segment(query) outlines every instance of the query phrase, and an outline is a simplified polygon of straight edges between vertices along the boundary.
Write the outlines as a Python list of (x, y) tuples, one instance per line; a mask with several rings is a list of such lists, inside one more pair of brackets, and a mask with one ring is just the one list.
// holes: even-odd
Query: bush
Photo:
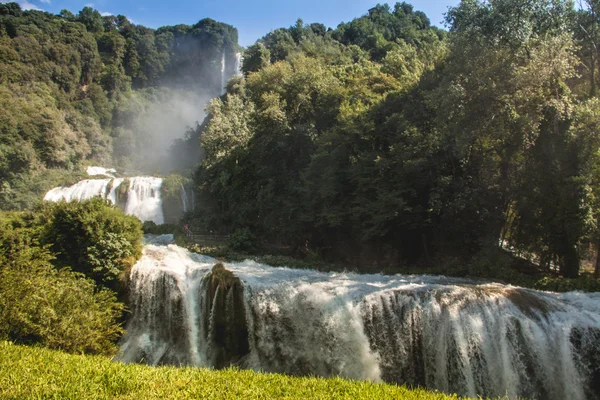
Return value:
[(234, 231), (230, 238), (228, 242), (228, 246), (231, 250), (235, 251), (239, 251), (252, 252), (256, 250), (257, 246), (257, 239), (255, 235), (247, 228), (242, 228)]
[(539, 290), (559, 292), (577, 291), (592, 292), (600, 292), (600, 280), (590, 275), (583, 275), (575, 279), (568, 279), (556, 277), (545, 277), (537, 282), (536, 282), (534, 287)]
[[(112, 354), (116, 349), (115, 343), (123, 331), (119, 323), (124, 310), (124, 304), (117, 302), (116, 293), (106, 288), (118, 287), (117, 278), (126, 276), (130, 267), (141, 254), (141, 223), (134, 217), (129, 217), (99, 198), (80, 203), (54, 203), (42, 205), (34, 212), (22, 212), (0, 213), (0, 337), (22, 343), (39, 343), (45, 346), (72, 352), (78, 352)], [(88, 276), (105, 288), (98, 288)], [(80, 273), (71, 271), (70, 266), (78, 269)]]
[(164, 224), (158, 225), (152, 221), (145, 221), (142, 226), (143, 234), (153, 234), (157, 235), (168, 234), (174, 234), (178, 230), (178, 226), (174, 224)]
[(56, 253), (56, 260), (54, 264), (58, 267), (71, 267), (74, 271), (83, 273), (88, 277), (93, 278), (97, 283), (113, 289), (117, 289), (117, 283), (115, 278), (121, 274), (127, 274), (130, 269), (141, 255), (142, 223), (135, 217), (126, 215), (120, 210), (115, 208), (106, 201), (99, 198), (96, 198), (81, 202), (44, 204), (39, 211), (45, 219), (41, 240), (42, 244), (49, 245), (51, 250)]
[(0, 338), (7, 339), (21, 343), (39, 343), (50, 348), (59, 349), (74, 353), (89, 353), (112, 354), (116, 349), (115, 342), (123, 332), (118, 320), (121, 316), (124, 306), (116, 301), (115, 293), (105, 289), (97, 291), (93, 281), (84, 278), (82, 274), (75, 273), (67, 269), (57, 270), (51, 263), (53, 256), (47, 249), (36, 247), (25, 247), (8, 263), (3, 261), (0, 267)]

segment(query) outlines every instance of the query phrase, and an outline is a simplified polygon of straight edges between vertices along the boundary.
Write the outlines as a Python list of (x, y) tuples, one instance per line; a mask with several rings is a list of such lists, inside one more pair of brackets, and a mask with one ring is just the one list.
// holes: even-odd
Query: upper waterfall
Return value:
[(226, 85), (227, 81), (226, 76), (226, 61), (225, 52), (223, 52), (221, 62), (221, 92), (220, 94), (222, 95), (226, 93)]
[(365, 275), (276, 268), (249, 261), (225, 264), (228, 275), (221, 270), (210, 272), (217, 260), (165, 243), (161, 238), (146, 246), (142, 258), (131, 271), (131, 315), (119, 358), (123, 361), (156, 364), (188, 364), (217, 367), (233, 364), (252, 369), (293, 374), (312, 374), (391, 382), (426, 387), (469, 396), (502, 396), (547, 399), (600, 399), (600, 293), (548, 293), (497, 284), (442, 277)]
[(242, 53), (238, 52), (235, 55), (235, 75), (238, 76), (242, 76), (243, 74), (241, 68), (243, 62), (243, 58)]
[(141, 221), (152, 221), (157, 224), (164, 224), (164, 217), (162, 207), (161, 196), (160, 192), (163, 180), (161, 178), (149, 177), (132, 177), (130, 181), (125, 212), (128, 214), (137, 216)]
[[(109, 200), (116, 205), (120, 204), (126, 213), (137, 217), (142, 221), (151, 221), (157, 224), (164, 224), (161, 195), (162, 178), (143, 177), (94, 179), (87, 179), (79, 182), (69, 187), (59, 187), (52, 189), (44, 195), (44, 200), (56, 202), (64, 200), (68, 202), (85, 200), (98, 196)], [(94, 174), (98, 172), (103, 174), (107, 171), (117, 172), (115, 170), (91, 170)], [(124, 184), (128, 186), (122, 188)]]
[(116, 169), (93, 166), (89, 166), (86, 171), (89, 176), (92, 176), (101, 175), (114, 178), (114, 174), (116, 173)]

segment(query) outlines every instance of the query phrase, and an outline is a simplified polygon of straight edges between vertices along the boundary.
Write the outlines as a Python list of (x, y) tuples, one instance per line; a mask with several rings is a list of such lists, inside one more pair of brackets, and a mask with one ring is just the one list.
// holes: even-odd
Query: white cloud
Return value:
[(27, 0), (18, 0), (17, 2), (21, 7), (24, 10), (35, 10), (42, 11), (42, 9), (37, 6), (36, 5), (31, 3)]
[[(109, 12), (100, 12), (101, 16), (105, 17), (106, 16), (117, 16), (113, 13)], [(127, 20), (131, 23), (137, 25), (139, 24), (131, 18), (130, 18), (126, 16)], [(92, 6), (90, 5), (89, 5), (87, 6)]]
[(84, 7), (88, 7), (92, 8), (94, 7), (94, 3), (88, 3), (84, 5), (86, 6)]
[(40, 0), (40, 2), (48, 4), (51, 4), (51, 0)]

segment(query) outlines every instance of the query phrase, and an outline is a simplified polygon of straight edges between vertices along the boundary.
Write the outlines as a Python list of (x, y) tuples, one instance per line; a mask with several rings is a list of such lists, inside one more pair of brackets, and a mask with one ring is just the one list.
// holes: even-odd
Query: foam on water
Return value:
[[(295, 374), (340, 375), (350, 378), (418, 385), (470, 396), (501, 396), (556, 399), (600, 398), (600, 294), (567, 293), (561, 294), (542, 292), (503, 285), (442, 277), (365, 275), (270, 267), (250, 261), (226, 263), (225, 267), (241, 280), (249, 351), (233, 361), (237, 365), (258, 370)], [(120, 355), (123, 361), (215, 366), (215, 342), (208, 339), (216, 323), (235, 311), (229, 298), (221, 310), (210, 309), (206, 279), (217, 260), (170, 245), (146, 245), (142, 258), (131, 272), (132, 316)]]
[[(137, 217), (142, 221), (152, 221), (158, 224), (164, 224), (164, 217), (162, 207), (161, 193), (160, 192), (163, 180), (161, 178), (149, 177), (133, 177), (129, 178), (129, 186), (127, 192), (127, 201), (124, 207), (126, 213)], [(95, 197), (99, 197), (110, 200), (113, 204), (117, 204), (117, 190), (124, 181), (124, 178), (112, 178), (110, 179), (89, 179), (81, 181), (69, 187), (59, 187), (52, 189), (44, 196), (44, 200), (54, 202), (65, 201), (69, 202), (74, 201), (81, 201)]]
[(137, 216), (141, 221), (152, 221), (157, 224), (164, 224), (164, 217), (162, 208), (161, 189), (163, 181), (162, 178), (148, 177), (134, 177), (129, 179), (130, 183), (129, 187), (127, 204), (124, 211), (128, 214)]
[(94, 166), (89, 166), (86, 171), (88, 175), (93, 176), (102, 175), (115, 178), (114, 177), (115, 172), (116, 174), (116, 170), (111, 168), (107, 168)]
[(63, 200), (68, 202), (76, 200), (81, 200), (99, 196), (104, 198), (106, 195), (107, 189), (113, 179), (89, 179), (81, 181), (70, 187), (58, 187), (50, 190), (44, 197), (44, 201), (50, 201), (57, 202)]

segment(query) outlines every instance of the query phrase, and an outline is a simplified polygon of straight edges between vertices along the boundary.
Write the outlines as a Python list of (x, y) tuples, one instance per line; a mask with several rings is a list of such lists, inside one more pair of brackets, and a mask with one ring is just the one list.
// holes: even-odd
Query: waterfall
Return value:
[(112, 179), (87, 179), (79, 182), (69, 187), (59, 187), (52, 189), (44, 195), (44, 200), (47, 201), (58, 202), (62, 200), (69, 202), (76, 200), (81, 200), (99, 196), (105, 198), (108, 190), (109, 192)]
[(156, 239), (144, 248), (143, 256), (131, 271), (131, 315), (119, 357), (122, 361), (180, 365), (185, 364), (221, 368), (232, 364), (251, 369), (292, 374), (311, 374), (415, 385), (470, 396), (502, 396), (547, 399), (600, 399), (600, 293), (549, 293), (491, 283), (477, 283), (468, 280), (426, 276), (393, 276), (334, 273), (271, 267), (247, 261), (212, 268), (217, 261)]
[(238, 76), (242, 76), (243, 74), (241, 70), (241, 67), (243, 60), (242, 54), (239, 52), (238, 51), (235, 55), (235, 75)]
[(149, 177), (134, 177), (129, 179), (130, 181), (127, 203), (124, 211), (128, 214), (137, 216), (141, 221), (152, 221), (157, 224), (164, 224), (164, 218), (160, 192), (163, 180), (161, 178)]
[(114, 204), (119, 204), (118, 193), (120, 186), (128, 180), (129, 185), (126, 191), (126, 201), (124, 205), (124, 211), (128, 214), (133, 215), (144, 221), (152, 221), (158, 224), (164, 224), (164, 219), (160, 191), (162, 184), (162, 179), (153, 177), (133, 177), (131, 178), (99, 179), (89, 179), (81, 181), (69, 187), (60, 187), (52, 189), (43, 197), (45, 201), (59, 202), (60, 201), (79, 201), (89, 199), (95, 197), (101, 197), (109, 200)]
[(222, 58), (221, 63), (221, 92), (220, 94), (222, 95), (226, 93), (226, 66), (225, 51), (223, 50)]
[(189, 211), (188, 202), (188, 197), (183, 184), (181, 184), (180, 197), (181, 195), (182, 203), (182, 207), (183, 213), (187, 213)]
[(88, 175), (92, 176), (101, 175), (102, 175), (113, 178), (115, 177), (116, 170), (111, 168), (97, 167), (93, 166), (89, 166), (86, 171)]

